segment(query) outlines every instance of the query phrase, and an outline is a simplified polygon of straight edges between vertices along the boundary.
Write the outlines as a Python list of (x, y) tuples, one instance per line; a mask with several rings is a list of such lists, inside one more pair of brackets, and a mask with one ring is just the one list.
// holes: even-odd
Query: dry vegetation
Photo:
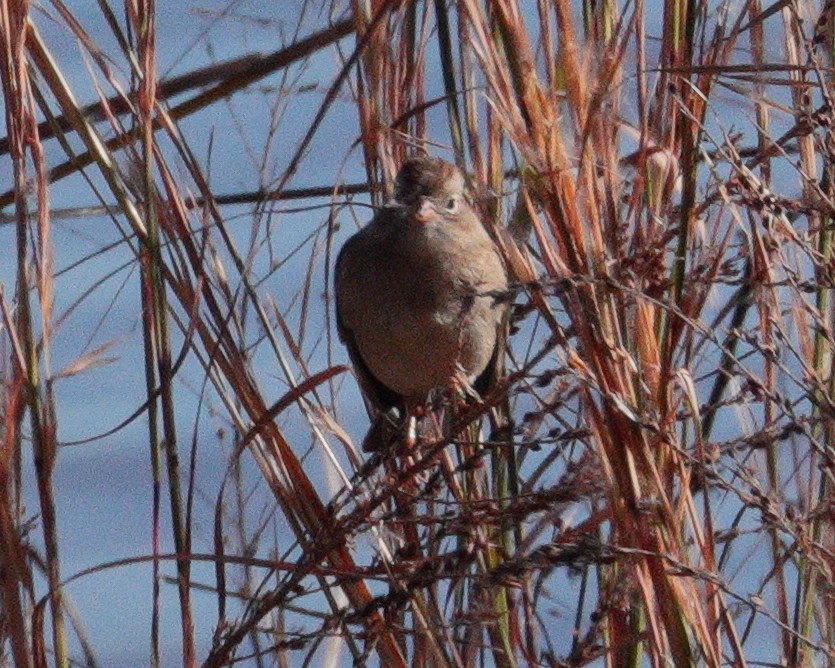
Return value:
[[(726, 2), (568, 0), (309, 3), (273, 55), (248, 55), (171, 78), (160, 74), (153, 0), (98, 5), (99, 33), (58, 0), (37, 8), (21, 0), (0, 4), (0, 46), (5, 126), (0, 227), (10, 282), (0, 290), (0, 436), (0, 666), (98, 665), (84, 630), (98, 621), (74, 617), (66, 583), (122, 573), (127, 563), (103, 563), (82, 574), (62, 568), (61, 524), (70, 515), (52, 481), (66, 459), (56, 382), (101, 371), (124, 338), (106, 339), (90, 321), (86, 349), (56, 372), (54, 348), (80, 334), (61, 325), (78, 303), (134, 292), (138, 326), (124, 335), (140, 339), (132, 383), (145, 386), (145, 397), (124, 422), (144, 425), (150, 460), (154, 541), (135, 560), (150, 562), (148, 639), (151, 665), (314, 665), (457, 666), (828, 665), (835, 655), (832, 514), (835, 377), (833, 370), (833, 103), (830, 95), (833, 8), (799, 0)], [(500, 241), (515, 282), (506, 379), (478, 410), (450, 416), (443, 431), (425, 429), (415, 449), (372, 456), (358, 454), (358, 399), (330, 322), (329, 267), (353, 223), (371, 216), (362, 202), (383, 203), (398, 163), (417, 146), (465, 167), (484, 218)], [(213, 193), (209, 162), (180, 125), (214, 108), (228, 111), (211, 132), (240, 132), (231, 105), (242, 96), (261, 97), (269, 116), (252, 154), (262, 167), (247, 193)], [(75, 261), (55, 239), (55, 220), (91, 212), (51, 209), (51, 192), (81, 170), (88, 182), (78, 190), (129, 255), (127, 279), (117, 286), (90, 278), (65, 312), (54, 304), (106, 245)], [(335, 170), (314, 190), (298, 186), (311, 146), (346, 99), (339, 127), (355, 141), (345, 165), (364, 165), (367, 185), (346, 184)], [(97, 99), (84, 99), (41, 29), (49, 22), (78, 42)], [(310, 114), (293, 111), (306, 66), (318, 58), (334, 66)], [(226, 473), (205, 499), (197, 498), (199, 459), (215, 448), (226, 458)], [(193, 550), (193, 506), (201, 503), (214, 513), (214, 551)], [(269, 232), (272, 214), (310, 227), (298, 239)], [(225, 430), (223, 447), (195, 424), (195, 410)], [(175, 588), (180, 605), (163, 625), (161, 588)], [(214, 600), (212, 622), (194, 619), (196, 593)], [(159, 649), (175, 633), (181, 638), (181, 659)], [(212, 562), (215, 579), (194, 576), (196, 564)], [(315, 224), (303, 209), (323, 204)], [(259, 481), (266, 495), (247, 497)], [(108, 405), (92, 393), (90, 407)]]

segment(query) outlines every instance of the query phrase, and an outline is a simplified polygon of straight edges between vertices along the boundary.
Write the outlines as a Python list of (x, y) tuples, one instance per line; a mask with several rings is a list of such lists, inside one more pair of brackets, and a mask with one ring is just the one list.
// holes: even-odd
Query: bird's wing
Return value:
[(490, 360), (485, 368), (472, 384), (473, 388), (484, 398), (490, 393), (504, 374), (505, 356), (507, 349), (507, 339), (509, 327), (509, 318), (510, 310), (504, 303), (496, 303), (495, 308), (500, 309), (501, 316), (497, 319), (495, 345)]
[(356, 262), (362, 262), (361, 258), (356, 258), (357, 246), (362, 242), (362, 238), (356, 235), (347, 241), (337, 256), (334, 274), (336, 305), (336, 314), (337, 330), (340, 340), (345, 344), (369, 413), (373, 418), (376, 413), (388, 411), (392, 408), (402, 409), (402, 397), (377, 379), (367, 366), (356, 343), (353, 331), (346, 324), (343, 309), (347, 307), (344, 292), (350, 284), (350, 277), (345, 275)]
[(504, 328), (500, 327), (497, 331), (496, 341), (492, 355), (489, 362), (485, 368), (472, 384), (472, 387), (477, 391), (480, 396), (485, 397), (495, 387), (496, 383), (503, 373), (504, 353), (505, 346), (504, 339)]

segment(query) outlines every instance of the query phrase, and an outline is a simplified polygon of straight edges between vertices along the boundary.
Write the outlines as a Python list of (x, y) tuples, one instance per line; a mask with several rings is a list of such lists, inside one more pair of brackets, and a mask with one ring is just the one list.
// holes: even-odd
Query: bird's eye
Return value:
[(458, 206), (458, 202), (457, 198), (449, 198), (446, 202), (445, 207), (448, 212), (453, 213), (457, 210)]

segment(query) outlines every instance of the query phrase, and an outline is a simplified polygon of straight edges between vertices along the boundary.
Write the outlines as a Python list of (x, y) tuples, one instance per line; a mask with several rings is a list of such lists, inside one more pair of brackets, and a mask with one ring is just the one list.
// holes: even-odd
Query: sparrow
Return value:
[(498, 250), (467, 199), (464, 177), (456, 166), (437, 158), (413, 157), (402, 164), (394, 183), (393, 199), (379, 210), (370, 223), (347, 240), (338, 255), (334, 274), (337, 330), (347, 350), (373, 423), (362, 449), (367, 451), (381, 448), (372, 436), (381, 427), (402, 421), (407, 411), (425, 403), (435, 389), (446, 390), (457, 383), (484, 395), (496, 379), (503, 349), (502, 334), (506, 305), (502, 298), (508, 287), (507, 272)]

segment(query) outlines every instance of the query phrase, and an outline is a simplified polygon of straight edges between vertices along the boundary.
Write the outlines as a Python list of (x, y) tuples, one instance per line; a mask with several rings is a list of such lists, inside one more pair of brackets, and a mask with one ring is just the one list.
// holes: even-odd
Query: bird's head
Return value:
[(450, 217), (458, 214), (465, 202), (466, 193), (464, 177), (457, 167), (441, 159), (428, 157), (415, 157), (407, 160), (401, 167), (396, 177), (394, 191), (395, 204), (408, 208), (415, 222), (425, 223), (437, 216)]

